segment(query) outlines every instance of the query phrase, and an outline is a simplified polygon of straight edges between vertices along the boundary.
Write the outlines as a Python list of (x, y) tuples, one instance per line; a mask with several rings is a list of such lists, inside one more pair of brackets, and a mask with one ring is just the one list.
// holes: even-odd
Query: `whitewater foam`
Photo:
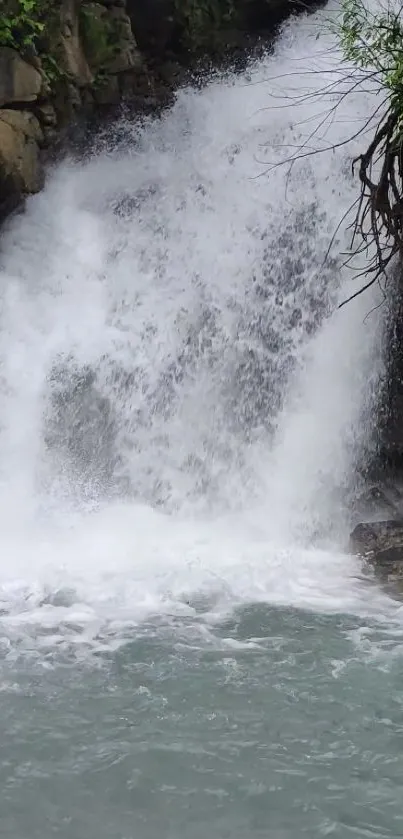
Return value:
[[(357, 185), (351, 175), (351, 159), (361, 148), (360, 137), (345, 146), (343, 141), (367, 121), (371, 106), (370, 94), (357, 91), (334, 109), (344, 72), (331, 36), (323, 31), (330, 10), (287, 24), (273, 54), (251, 65), (245, 74), (213, 79), (203, 90), (182, 89), (168, 114), (142, 124), (124, 121), (111, 132), (107, 144), (83, 162), (65, 162), (49, 175), (45, 191), (29, 201), (24, 216), (14, 219), (3, 240), (0, 352), (2, 396), (0, 418), (1, 623), (7, 634), (31, 625), (77, 627), (94, 640), (105, 625), (130, 625), (158, 613), (194, 616), (201, 597), (212, 620), (240, 603), (254, 601), (396, 618), (401, 606), (362, 580), (356, 560), (342, 553), (348, 528), (347, 503), (357, 464), (368, 443), (368, 429), (382, 367), (382, 311), (364, 317), (379, 299), (371, 294), (336, 312), (335, 303), (356, 287), (339, 254), (348, 248), (348, 234), (342, 224), (326, 259), (329, 243), (343, 215), (356, 197)], [(302, 146), (330, 149), (289, 166), (276, 166)], [(325, 78), (328, 92), (317, 95)]]

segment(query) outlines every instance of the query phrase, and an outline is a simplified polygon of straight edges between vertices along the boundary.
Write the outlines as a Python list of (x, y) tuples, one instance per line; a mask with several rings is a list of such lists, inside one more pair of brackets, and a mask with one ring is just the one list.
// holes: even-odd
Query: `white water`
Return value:
[(374, 101), (362, 93), (345, 99), (312, 140), (308, 136), (336, 100), (313, 94), (342, 75), (330, 36), (321, 34), (330, 11), (288, 24), (274, 54), (254, 65), (246, 75), (213, 82), (200, 92), (181, 90), (174, 108), (163, 118), (143, 127), (122, 123), (106, 148), (83, 163), (62, 164), (49, 178), (46, 189), (9, 228), (2, 248), (0, 467), (1, 596), (5, 637), (21, 637), (33, 626), (53, 627), (55, 636), (77, 637), (71, 626), (81, 627), (89, 641), (108, 631), (124, 635), (124, 627), (156, 613), (192, 616), (203, 601), (213, 618), (238, 604), (256, 600), (379, 617), (396, 617), (401, 608), (380, 591), (360, 580), (360, 565), (343, 552), (349, 524), (342, 502), (352, 487), (358, 455), (367, 442), (368, 422), (381, 369), (382, 319), (378, 311), (364, 318), (379, 299), (368, 294), (326, 319), (338, 300), (356, 288), (339, 255), (349, 245), (343, 224), (325, 267), (323, 258), (342, 215), (356, 197), (357, 184), (351, 178), (351, 159), (362, 148), (360, 139), (293, 166), (271, 169), (270, 162), (284, 160), (306, 141), (308, 147), (334, 146), (358, 130), (368, 117)]

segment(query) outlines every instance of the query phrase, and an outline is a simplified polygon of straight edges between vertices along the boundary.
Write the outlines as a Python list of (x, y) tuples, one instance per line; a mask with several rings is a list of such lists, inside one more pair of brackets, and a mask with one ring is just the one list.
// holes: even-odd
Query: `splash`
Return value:
[[(360, 138), (345, 143), (367, 120), (373, 104), (370, 94), (356, 91), (333, 110), (337, 99), (332, 85), (343, 77), (343, 65), (325, 25), (330, 10), (287, 24), (273, 54), (251, 64), (245, 74), (214, 79), (201, 90), (181, 89), (170, 112), (141, 124), (122, 120), (86, 161), (62, 164), (49, 176), (45, 192), (30, 201), (24, 216), (14, 220), (5, 237), (2, 255), (0, 457), (1, 580), (5, 634), (31, 625), (74, 626), (95, 639), (105, 626), (125, 626), (156, 613), (198, 613), (194, 603), (206, 597), (213, 614), (251, 600), (371, 614), (396, 607), (387, 598), (362, 583), (356, 563), (342, 553), (347, 526), (346, 499), (368, 439), (368, 424), (381, 371), (382, 318), (377, 311), (365, 317), (378, 301), (369, 295), (336, 312), (336, 303), (353, 285), (339, 255), (350, 246), (342, 224), (328, 253), (329, 244), (342, 217), (356, 197), (350, 162), (360, 149)], [(282, 166), (300, 148), (324, 152)]]

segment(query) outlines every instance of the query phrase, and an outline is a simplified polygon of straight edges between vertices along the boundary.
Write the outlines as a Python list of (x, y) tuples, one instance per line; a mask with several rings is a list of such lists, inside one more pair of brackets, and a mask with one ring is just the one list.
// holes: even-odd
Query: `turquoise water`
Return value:
[(51, 650), (42, 659), (26, 655), (1, 667), (1, 734), (0, 781), (2, 792), (2, 833), (3, 837), (117, 839), (168, 837), (213, 837), (296, 839), (300, 837), (397, 837), (402, 835), (403, 719), (401, 638), (343, 615), (326, 617), (299, 610), (250, 605), (213, 630), (179, 621), (170, 625), (150, 620), (120, 651), (102, 653), (80, 662), (71, 649)]

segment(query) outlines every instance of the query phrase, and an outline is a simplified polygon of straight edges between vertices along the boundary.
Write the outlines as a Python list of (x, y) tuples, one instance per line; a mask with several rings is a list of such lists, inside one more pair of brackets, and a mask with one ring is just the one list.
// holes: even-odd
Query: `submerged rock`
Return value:
[(374, 570), (377, 575), (386, 580), (403, 579), (403, 519), (396, 519), (373, 522), (362, 522), (355, 527), (350, 536), (350, 550), (364, 559)]

